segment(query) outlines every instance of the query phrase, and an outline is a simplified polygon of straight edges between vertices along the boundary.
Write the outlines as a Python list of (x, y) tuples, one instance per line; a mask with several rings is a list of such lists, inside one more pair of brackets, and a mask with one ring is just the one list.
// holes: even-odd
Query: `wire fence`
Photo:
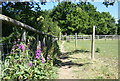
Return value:
[[(60, 40), (71, 40), (75, 39), (80, 40), (92, 40), (92, 35), (62, 35)], [(114, 40), (119, 39), (120, 36), (118, 35), (95, 35), (95, 39), (100, 40)]]

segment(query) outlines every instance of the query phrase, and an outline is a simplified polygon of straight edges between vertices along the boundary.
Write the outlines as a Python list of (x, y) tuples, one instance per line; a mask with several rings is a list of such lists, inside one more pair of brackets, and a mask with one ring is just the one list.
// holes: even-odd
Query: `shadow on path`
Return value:
[(61, 66), (83, 66), (87, 64), (91, 64), (89, 63), (75, 63), (71, 61), (66, 61), (68, 62), (63, 62), (62, 61)]
[[(91, 51), (85, 50), (74, 50), (74, 51), (63, 53), (60, 57), (60, 59), (64, 59), (71, 58), (73, 57), (69, 57), (69, 55), (71, 55), (75, 53), (87, 53)], [(72, 58), (74, 59), (79, 59), (81, 58)]]
[(58, 63), (60, 64), (58, 64), (60, 67), (65, 66), (83, 66), (87, 64), (91, 64), (89, 63), (75, 63), (70, 60), (67, 59), (69, 58), (76, 59), (80, 59), (82, 58), (77, 58), (69, 57), (69, 55), (72, 55), (74, 53), (86, 53), (90, 51), (84, 50), (74, 50), (74, 51), (63, 53), (60, 57), (61, 60), (68, 60), (66, 61), (62, 61)]
[(70, 55), (74, 53), (87, 53), (91, 51), (80, 49), (82, 50), (76, 50), (69, 52), (63, 53), (66, 55)]

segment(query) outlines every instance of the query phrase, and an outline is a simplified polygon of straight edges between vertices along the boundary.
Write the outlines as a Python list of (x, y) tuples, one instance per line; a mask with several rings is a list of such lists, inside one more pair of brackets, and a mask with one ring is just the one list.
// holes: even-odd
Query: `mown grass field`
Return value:
[[(74, 76), (72, 77), (75, 79), (118, 79), (118, 40), (96, 40), (95, 43), (95, 49), (99, 48), (100, 50), (100, 52), (95, 52), (95, 59), (93, 60), (90, 59), (91, 53), (91, 41), (89, 40), (77, 40), (77, 46), (75, 49), (75, 41), (73, 40), (71, 41), (65, 41), (64, 46), (64, 50), (67, 52), (64, 54), (68, 56), (67, 57), (66, 59), (70, 60), (70, 64), (69, 64), (65, 66), (70, 66), (70, 67), (72, 71), (71, 71)], [(81, 66), (78, 66), (79, 65)]]
[[(95, 40), (95, 51), (98, 47), (100, 49), (100, 53), (99, 54), (104, 56), (113, 57), (118, 57), (118, 40)], [(73, 40), (69, 42), (66, 42), (64, 46), (66, 51), (82, 50), (85, 50), (91, 52), (91, 40), (77, 40), (77, 45), (75, 49), (75, 40)]]

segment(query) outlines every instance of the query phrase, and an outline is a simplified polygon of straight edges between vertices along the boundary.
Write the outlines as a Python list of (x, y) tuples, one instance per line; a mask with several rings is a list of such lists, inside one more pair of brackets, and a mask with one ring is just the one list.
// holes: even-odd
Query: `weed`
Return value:
[(100, 51), (100, 48), (96, 48), (95, 52), (100, 53), (101, 49)]

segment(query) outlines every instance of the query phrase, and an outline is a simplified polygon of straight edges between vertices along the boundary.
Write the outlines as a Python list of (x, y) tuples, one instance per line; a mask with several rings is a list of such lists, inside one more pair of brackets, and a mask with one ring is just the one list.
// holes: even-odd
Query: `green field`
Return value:
[[(77, 79), (118, 79), (118, 40), (96, 40), (95, 43), (95, 49), (99, 48), (100, 50), (100, 52), (95, 52), (95, 59), (93, 60), (90, 59), (91, 53), (90, 48), (91, 50), (91, 41), (89, 40), (77, 40), (77, 46), (75, 49), (75, 40), (71, 40), (73, 41), (65, 41), (63, 45), (64, 46), (65, 53), (62, 53), (66, 56), (67, 56), (66, 60), (69, 60), (71, 64), (69, 64), (71, 71), (72, 72), (68, 75), (73, 74), (74, 78)], [(58, 43), (61, 45), (62, 45), (60, 42)], [(80, 65), (82, 66), (77, 66)], [(68, 67), (67, 69), (69, 69)], [(67, 74), (67, 71), (66, 72)]]
[[(101, 55), (113, 57), (118, 57), (118, 40), (95, 40), (95, 51), (98, 47), (100, 49), (100, 53), (99, 54)], [(89, 52), (91, 52), (91, 40), (77, 40), (77, 45), (75, 49), (75, 40), (72, 40), (70, 41), (67, 42), (67, 40), (64, 45), (65, 49), (65, 50), (71, 52), (69, 51), (80, 50), (85, 50)]]

